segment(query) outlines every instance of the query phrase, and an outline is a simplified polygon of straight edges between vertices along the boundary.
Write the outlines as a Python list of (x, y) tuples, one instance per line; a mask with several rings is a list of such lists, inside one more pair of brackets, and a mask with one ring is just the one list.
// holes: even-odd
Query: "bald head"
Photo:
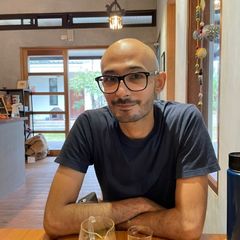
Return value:
[(147, 71), (154, 71), (158, 70), (158, 62), (155, 54), (151, 48), (139, 40), (130, 38), (125, 38), (127, 39), (122, 39), (115, 42), (111, 45), (107, 49), (104, 54), (101, 61), (101, 68), (103, 73), (107, 71), (112, 71), (117, 67), (124, 66), (124, 64), (128, 64), (129, 67), (137, 67), (142, 68)]

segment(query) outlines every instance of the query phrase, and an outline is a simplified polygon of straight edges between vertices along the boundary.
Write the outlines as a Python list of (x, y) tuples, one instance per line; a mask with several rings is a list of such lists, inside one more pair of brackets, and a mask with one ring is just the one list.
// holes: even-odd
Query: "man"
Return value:
[[(107, 101), (108, 107), (84, 112), (79, 116), (69, 134), (61, 152), (56, 161), (60, 164), (53, 181), (45, 209), (44, 226), (47, 233), (52, 236), (65, 235), (79, 232), (81, 222), (91, 215), (102, 215), (111, 217), (116, 224), (116, 229), (126, 229), (131, 226), (137, 224), (147, 225), (151, 227), (155, 235), (170, 239), (198, 239), (202, 232), (206, 211), (208, 182), (207, 173), (220, 170), (209, 137), (199, 111), (192, 105), (182, 104), (162, 101), (154, 102), (155, 97), (160, 93), (164, 86), (165, 80), (165, 73), (158, 73), (158, 63), (154, 52), (145, 44), (135, 39), (122, 39), (112, 44), (106, 51), (102, 58), (101, 65), (102, 77), (95, 78)], [(87, 169), (93, 163), (103, 194), (103, 203), (75, 204)]]

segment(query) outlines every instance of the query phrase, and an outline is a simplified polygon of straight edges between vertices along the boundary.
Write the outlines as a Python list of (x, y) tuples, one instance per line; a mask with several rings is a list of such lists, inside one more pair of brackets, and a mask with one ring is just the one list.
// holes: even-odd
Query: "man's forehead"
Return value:
[(138, 49), (133, 48), (129, 49), (125, 48), (123, 49), (119, 48), (114, 48), (107, 52), (102, 58), (101, 62), (101, 66), (102, 68), (108, 66), (108, 65), (119, 64), (125, 64), (132, 68), (140, 66), (141, 67), (148, 58), (147, 54)]
[(107, 66), (106, 68), (102, 69), (102, 73), (105, 75), (119, 75), (118, 72), (124, 72), (124, 74), (130, 73), (133, 72), (142, 71), (146, 71), (146, 69), (141, 65), (142, 66), (138, 65), (140, 66), (125, 66), (124, 68), (118, 69), (120, 68), (115, 68), (110, 66), (110, 68)]
[(155, 54), (151, 48), (145, 44), (135, 39), (124, 39), (114, 43), (107, 49), (102, 58), (101, 65), (102, 72), (105, 72), (105, 70), (111, 69), (111, 68), (115, 70), (119, 67), (118, 64), (119, 64), (123, 65), (123, 69), (126, 65), (126, 67), (134, 67), (138, 66), (139, 67), (143, 70), (144, 69), (150, 69), (155, 68), (152, 70), (156, 70), (157, 65), (157, 61), (155, 55)]
[(139, 49), (134, 46), (123, 47), (121, 46), (115, 46), (113, 47), (108, 49), (103, 56), (102, 60), (107, 59), (124, 58), (131, 59), (136, 57), (140, 55), (142, 54), (140, 53), (144, 51), (141, 49)]

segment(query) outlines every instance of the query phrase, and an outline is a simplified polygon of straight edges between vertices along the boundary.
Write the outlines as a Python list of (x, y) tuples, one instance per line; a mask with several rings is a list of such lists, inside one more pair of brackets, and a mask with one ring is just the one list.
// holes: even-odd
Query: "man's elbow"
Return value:
[(48, 213), (45, 213), (43, 222), (43, 226), (45, 231), (47, 235), (54, 239), (59, 236), (60, 230), (61, 230), (61, 226), (60, 225), (55, 217)]
[(187, 223), (183, 226), (182, 231), (182, 233), (180, 237), (180, 239), (185, 240), (199, 240), (202, 234), (203, 228), (202, 224)]

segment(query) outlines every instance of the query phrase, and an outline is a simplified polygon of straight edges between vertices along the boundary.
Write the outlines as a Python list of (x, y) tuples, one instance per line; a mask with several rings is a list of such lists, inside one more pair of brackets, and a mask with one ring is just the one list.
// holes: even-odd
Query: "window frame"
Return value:
[[(109, 22), (99, 22), (91, 23), (93, 22), (85, 23), (73, 23), (73, 19), (77, 17), (82, 18), (92, 17), (95, 18), (105, 17), (108, 18), (108, 12), (98, 12), (75, 12), (53, 13), (34, 13), (12, 14), (0, 14), (0, 20), (20, 20), (22, 24), (18, 24), (0, 25), (0, 30), (22, 30), (45, 29), (58, 29), (87, 28), (109, 28)], [(140, 16), (138, 17), (145, 16), (152, 16), (152, 23), (146, 23), (124, 24), (124, 27), (152, 27), (156, 26), (156, 9), (150, 9), (148, 10), (134, 10), (126, 11), (123, 17), (132, 16)], [(38, 20), (47, 19), (53, 19), (55, 18), (62, 19), (62, 23), (61, 26), (38, 26)], [(24, 20), (30, 20), (30, 24), (24, 24)]]
[[(58, 87), (57, 78), (53, 77), (51, 78), (49, 78), (49, 92), (58, 92)], [(49, 105), (54, 106), (58, 105), (58, 95), (50, 95), (49, 98)]]
[[(191, 35), (196, 28), (195, 11), (197, 5), (197, 1), (193, 1), (189, 0), (189, 22), (188, 45), (188, 71), (187, 98), (187, 102), (197, 105), (199, 100), (198, 96), (199, 92), (199, 83), (195, 74), (195, 60), (196, 42)], [(209, 76), (210, 78), (209, 69), (209, 56), (207, 55), (203, 62), (203, 100), (202, 113), (206, 126), (208, 127), (209, 114), (209, 110), (208, 108), (210, 99), (209, 98)], [(217, 173), (217, 181), (210, 175), (208, 177), (208, 183), (212, 190), (218, 195), (219, 173)], [(211, 13), (210, 8), (211, 0), (206, 0), (206, 6), (204, 12), (204, 20), (205, 24), (210, 22)], [(219, 93), (218, 95), (218, 124), (217, 129), (218, 133), (217, 142), (219, 146), (219, 144)], [(203, 46), (209, 51), (209, 42), (206, 40), (204, 40)], [(220, 11), (220, 25), (221, 23), (221, 16), (222, 2), (221, 0)], [(219, 147), (216, 154), (219, 160)], [(220, 38), (220, 53), (221, 51), (221, 36)], [(220, 69), (221, 67), (221, 56), (220, 58)], [(220, 87), (219, 85), (218, 92)], [(220, 28), (221, 30), (221, 25)], [(219, 78), (220, 80), (220, 75)]]

